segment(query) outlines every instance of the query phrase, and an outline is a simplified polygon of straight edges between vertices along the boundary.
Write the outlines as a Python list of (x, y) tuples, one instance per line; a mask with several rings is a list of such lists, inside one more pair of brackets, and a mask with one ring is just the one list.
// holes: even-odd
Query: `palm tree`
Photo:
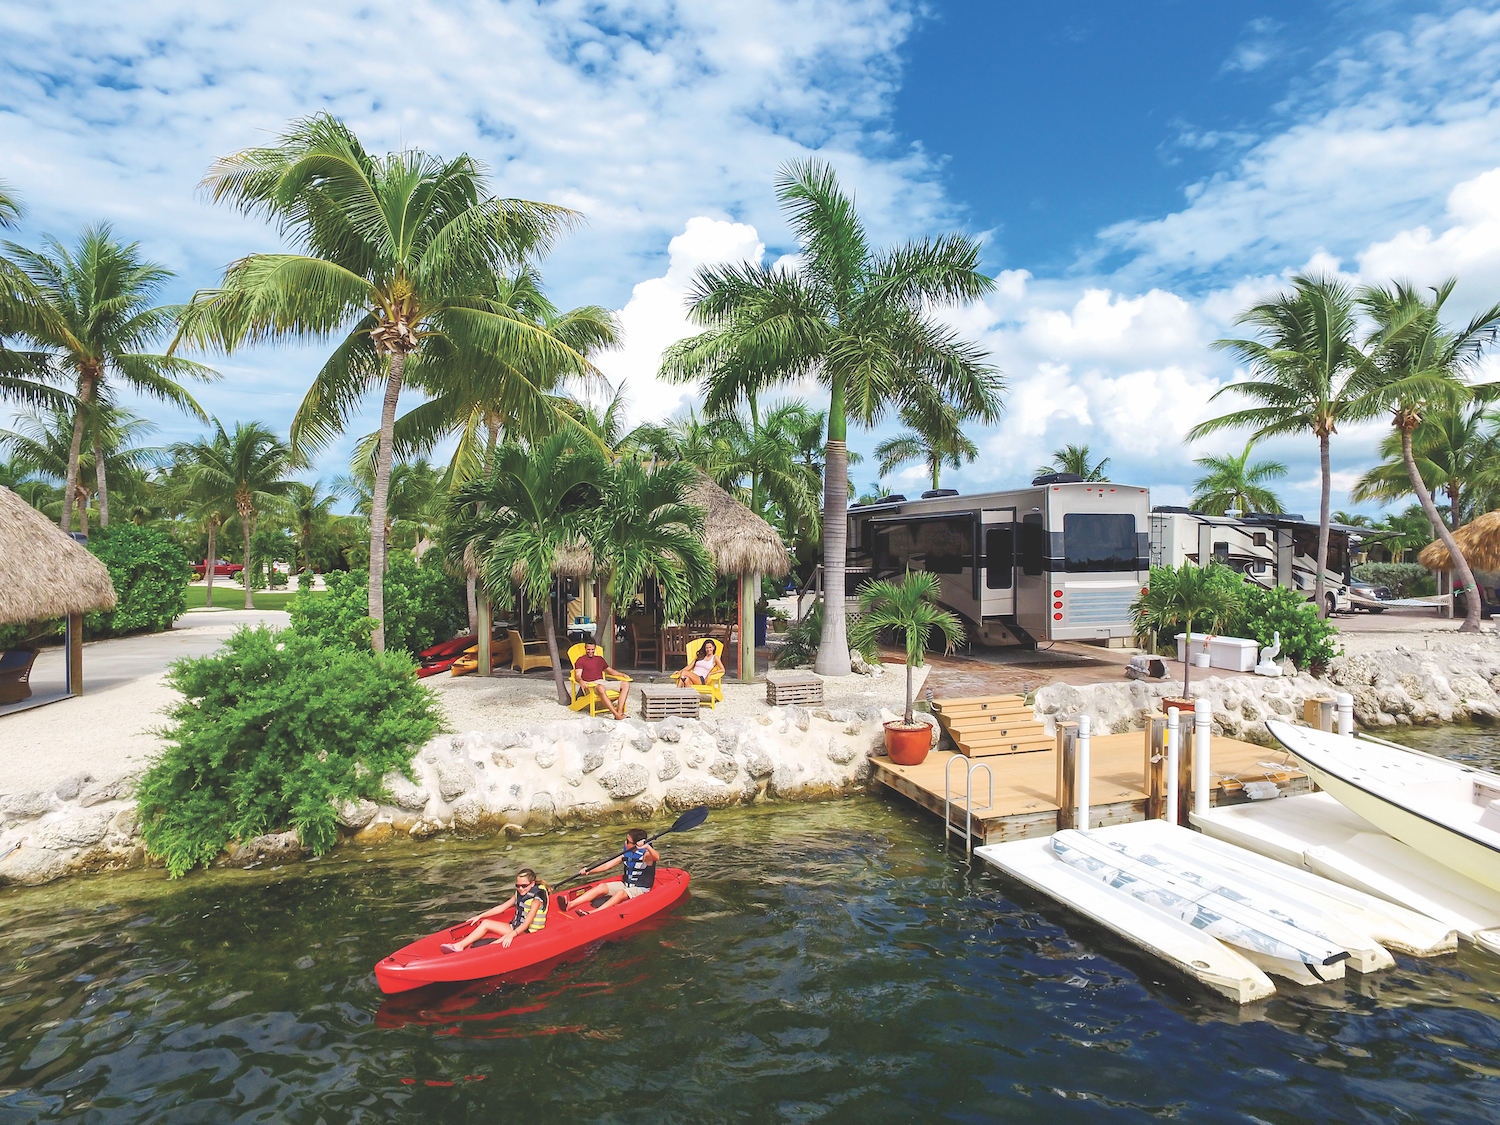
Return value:
[(1369, 517), (1361, 513), (1338, 510), (1332, 513), (1332, 521), (1347, 527), (1362, 527), (1367, 528), (1373, 526), (1372, 521)]
[[(1002, 383), (980, 349), (936, 322), (935, 307), (976, 300), (994, 287), (991, 279), (978, 272), (979, 243), (960, 234), (913, 242), (880, 253), (871, 248), (851, 195), (844, 193), (831, 166), (812, 159), (783, 166), (776, 192), (803, 249), (795, 268), (749, 264), (701, 269), (690, 294), (690, 316), (707, 330), (664, 356), (663, 376), (708, 384), (709, 401), (716, 401), (752, 375), (760, 387), (813, 376), (829, 390), (822, 529), (825, 599), (836, 608), (844, 603), (848, 505), (847, 428), (850, 419), (869, 428), (886, 414), (928, 394), (948, 400), (961, 415), (991, 421), (999, 418)], [(816, 670), (828, 676), (851, 673), (844, 612), (825, 612)]]
[(1289, 470), (1285, 464), (1273, 461), (1248, 462), (1255, 441), (1248, 441), (1240, 455), (1210, 456), (1194, 460), (1194, 464), (1206, 470), (1205, 475), (1194, 482), (1194, 496), (1190, 503), (1192, 507), (1209, 515), (1221, 516), (1229, 511), (1279, 513), (1283, 511), (1279, 498), (1265, 485), (1268, 480), (1286, 476)]
[[(259, 513), (291, 493), (293, 482), (284, 478), (295, 462), (289, 446), (260, 422), (237, 423), (231, 436), (217, 419), (213, 420), (215, 431), (210, 438), (174, 445), (172, 454), (186, 466), (189, 491), (197, 511), (216, 514), (221, 522), (223, 513), (233, 510), (239, 518), (243, 540), (243, 574), (246, 610), (253, 610), (251, 541)], [(210, 523), (208, 569), (210, 580), (214, 564), (213, 533), (216, 523)]]
[[(26, 336), (51, 353), (55, 364), (74, 380), (77, 406), (68, 460), (60, 527), (69, 529), (78, 480), (80, 451), (89, 411), (99, 402), (112, 404), (116, 391), (125, 388), (179, 407), (201, 419), (207, 416), (177, 379), (189, 377), (206, 381), (219, 377), (212, 369), (175, 356), (150, 353), (144, 350), (171, 330), (178, 309), (151, 304), (160, 290), (174, 275), (164, 267), (143, 257), (136, 242), (124, 246), (115, 239), (109, 223), (85, 228), (72, 252), (53, 238), (44, 239), (44, 251), (34, 252), (13, 243), (5, 243), (12, 259), (26, 275), (50, 315), (26, 328)], [(107, 485), (99, 480), (101, 526), (108, 526)], [(96, 445), (94, 462), (101, 466), (104, 458)]]
[(937, 603), (942, 591), (939, 577), (928, 572), (908, 572), (902, 582), (881, 581), (869, 584), (861, 592), (861, 611), (850, 637), (851, 642), (862, 651), (874, 646), (880, 633), (889, 630), (901, 633), (906, 645), (906, 687), (903, 726), (914, 726), (913, 703), (913, 668), (921, 666), (932, 632), (937, 629), (945, 639), (947, 652), (964, 640), (964, 629), (958, 618), (950, 612), (940, 609)]
[(559, 702), (567, 706), (569, 699), (550, 602), (554, 578), (566, 554), (580, 549), (601, 493), (597, 483), (603, 470), (602, 459), (593, 447), (574, 448), (569, 433), (556, 432), (526, 446), (510, 441), (493, 451), (489, 472), (462, 484), (451, 494), (449, 511), (452, 528), (448, 541), (449, 559), (453, 565), (464, 565), (472, 557), (484, 588), (491, 593), (518, 584), (530, 602), (547, 608), (542, 616)]
[[(1498, 388), (1494, 383), (1477, 389), (1467, 379), (1478, 368), (1485, 344), (1494, 343), (1500, 331), (1500, 303), (1477, 314), (1459, 331), (1449, 331), (1441, 322), (1442, 307), (1457, 283), (1454, 278), (1432, 289), (1432, 300), (1425, 299), (1412, 285), (1400, 281), (1386, 287), (1369, 286), (1360, 291), (1360, 306), (1377, 324), (1368, 342), (1372, 353), (1367, 375), (1360, 383), (1365, 395), (1361, 403), (1371, 413), (1389, 411), (1401, 444), (1401, 454), (1414, 493), (1448, 550), (1466, 597), (1467, 615), (1460, 632), (1478, 631), (1482, 600), (1472, 594), (1476, 587), (1471, 569), (1439, 514), (1415, 457), (1414, 434), (1426, 414), (1441, 410), (1456, 410), (1482, 393), (1491, 394)], [(1452, 514), (1456, 525), (1463, 514), (1456, 494)]]
[[(7, 259), (0, 256), (0, 402), (8, 400), (31, 408), (58, 409), (72, 403), (71, 397), (54, 385), (57, 374), (47, 351), (9, 349), (5, 343), (7, 337), (41, 331), (44, 325), (48, 332), (67, 334), (67, 327), (59, 322), (23, 270)], [(7, 182), (0, 181), (0, 229), (14, 227), (25, 212), (19, 198)]]
[[(1466, 410), (1438, 409), (1424, 414), (1411, 434), (1413, 457), (1419, 473), (1429, 491), (1445, 490), (1456, 522), (1461, 524), (1489, 509), (1475, 502), (1487, 498), (1487, 482), (1500, 458), (1500, 415), (1476, 406)], [(1405, 462), (1400, 431), (1394, 431), (1383, 440), (1381, 447), (1382, 462), (1365, 473), (1351, 490), (1351, 498), (1357, 502), (1369, 499), (1386, 502), (1414, 495)]]
[(1051, 462), (1040, 466), (1033, 472), (1035, 477), (1061, 472), (1074, 474), (1085, 482), (1109, 482), (1106, 469), (1111, 459), (1107, 456), (1096, 463), (1091, 462), (1091, 450), (1087, 444), (1081, 445), (1069, 444), (1053, 452)]
[(314, 535), (332, 519), (332, 508), (338, 498), (337, 494), (324, 493), (321, 480), (310, 485), (300, 481), (294, 481), (288, 490), (285, 504), (288, 516), (303, 556), (303, 572), (310, 580), (314, 570), (312, 552)]
[(887, 497), (892, 495), (892, 490), (879, 482), (875, 482), (863, 493), (858, 496), (856, 503), (862, 505), (879, 503)]
[[(1219, 633), (1238, 611), (1242, 601), (1243, 579), (1230, 569), (1215, 561), (1203, 568), (1186, 562), (1180, 567), (1157, 567), (1152, 569), (1148, 587), (1136, 598), (1131, 607), (1138, 633), (1154, 635), (1163, 629), (1180, 626), (1190, 642), (1195, 622), (1199, 623), (1207, 634)], [(1190, 644), (1184, 642), (1184, 698), (1189, 697), (1192, 656)]]
[(584, 533), (592, 556), (595, 575), (605, 581), (598, 611), (598, 634), (607, 644), (613, 637), (614, 606), (633, 597), (647, 579), (660, 583), (665, 592), (668, 617), (681, 619), (695, 599), (714, 586), (713, 564), (702, 545), (704, 512), (688, 500), (698, 471), (682, 461), (648, 466), (632, 457), (623, 457), (605, 467), (597, 508), (590, 516)]
[(558, 231), (576, 219), (575, 213), (552, 205), (489, 196), (483, 171), (468, 154), (448, 161), (414, 150), (373, 157), (342, 122), (326, 113), (294, 122), (275, 147), (243, 151), (216, 162), (203, 181), (216, 200), (276, 221), (304, 253), (251, 255), (229, 266), (218, 289), (199, 293), (184, 316), (180, 339), (228, 351), (251, 342), (345, 336), (320, 371), (294, 418), (290, 443), (299, 456), (329, 440), (343, 426), (368, 388), (384, 388), (370, 523), (369, 613), (377, 622), (370, 639), (375, 651), (383, 651), (385, 528), (397, 403), (412, 360), (412, 380), (433, 391), (446, 371), (506, 388), (511, 413), (525, 427), (547, 420), (553, 409), (546, 395), (516, 372), (577, 369), (577, 353), (535, 326), (496, 311), (490, 295), (503, 268), (545, 248)]
[(1329, 534), (1331, 487), (1330, 439), (1340, 423), (1357, 418), (1363, 410), (1354, 376), (1365, 360), (1354, 341), (1354, 295), (1338, 280), (1298, 275), (1292, 279), (1294, 292), (1278, 294), (1238, 315), (1236, 323), (1253, 325), (1261, 338), (1216, 340), (1214, 347), (1229, 351), (1250, 366), (1252, 378), (1228, 384), (1215, 393), (1214, 398), (1233, 392), (1258, 404), (1202, 423), (1188, 432), (1189, 441), (1230, 428), (1254, 428), (1250, 439), (1256, 443), (1270, 436), (1311, 432), (1319, 442), (1321, 482), (1320, 521), (1314, 599), (1319, 614), (1325, 618), (1332, 608), (1325, 599), (1325, 579)]
[[(160, 460), (163, 450), (137, 445), (138, 440), (158, 428), (153, 423), (122, 409), (97, 402), (87, 413), (85, 435), (90, 438), (93, 452), (80, 455), (80, 464), (85, 472), (92, 472), (103, 489), (105, 479), (119, 480), (129, 473), (142, 471)], [(18, 415), (16, 431), (0, 430), (0, 450), (8, 450), (18, 466), (25, 466), (28, 472), (60, 481), (66, 480), (70, 437), (75, 431), (75, 413), (59, 410), (47, 414), (29, 410)], [(89, 489), (79, 481), (74, 488), (74, 501), (79, 505), (81, 530), (87, 535)], [(105, 526), (102, 502), (100, 526)], [(101, 458), (96, 470), (94, 456)]]
[(879, 442), (874, 449), (880, 477), (884, 477), (902, 465), (915, 461), (922, 461), (930, 471), (933, 491), (940, 489), (940, 472), (944, 463), (955, 470), (974, 460), (978, 454), (978, 448), (962, 431), (963, 420), (953, 407), (940, 399), (933, 398), (903, 407), (899, 414), (908, 431)]

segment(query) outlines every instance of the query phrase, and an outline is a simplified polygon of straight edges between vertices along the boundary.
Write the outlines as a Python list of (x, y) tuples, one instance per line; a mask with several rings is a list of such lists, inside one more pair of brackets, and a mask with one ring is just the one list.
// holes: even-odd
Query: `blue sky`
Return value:
[[(1459, 312), (1500, 296), (1500, 37), (1497, 3), (1189, 3), (1185, 2), (909, 3), (904, 0), (548, 0), (469, 0), (215, 7), (175, 0), (135, 6), (16, 0), (0, 9), (0, 172), (32, 205), (21, 242), (104, 218), (180, 274), (172, 299), (211, 283), (233, 257), (278, 246), (274, 231), (204, 202), (194, 185), (214, 157), (267, 140), (291, 118), (325, 108), (344, 117), (372, 147), (473, 153), (491, 166), (500, 193), (567, 203), (589, 219), (543, 267), (561, 304), (601, 303), (621, 311), (628, 343), (600, 365), (629, 388), (635, 418), (657, 417), (682, 406), (682, 392), (652, 379), (660, 349), (687, 331), (681, 296), (701, 263), (794, 252), (771, 195), (776, 166), (814, 152), (837, 165), (879, 242), (959, 228), (981, 236), (999, 291), (984, 303), (944, 314), (988, 348), (1011, 386), (1007, 419), (977, 436), (984, 456), (951, 479), (966, 490), (1014, 485), (1062, 442), (1085, 442), (1112, 459), (1115, 479), (1151, 485), (1159, 502), (1182, 502), (1198, 456), (1235, 445), (1232, 437), (1189, 448), (1181, 434), (1216, 409), (1207, 401), (1236, 371), (1209, 343), (1231, 331), (1234, 314), (1300, 269), (1339, 270), (1353, 282), (1460, 275)], [(318, 348), (282, 348), (212, 358), (226, 378), (199, 396), (213, 413), (286, 426), (321, 357)], [(1295, 508), (1315, 509), (1316, 453), (1311, 441), (1282, 440), (1264, 450), (1292, 466), (1282, 493)], [(1377, 426), (1338, 435), (1334, 503), (1375, 454)], [(165, 441), (195, 432), (189, 421), (152, 408)], [(328, 448), (316, 470), (327, 479), (344, 469), (349, 442)], [(355, 431), (374, 426), (373, 401)]]

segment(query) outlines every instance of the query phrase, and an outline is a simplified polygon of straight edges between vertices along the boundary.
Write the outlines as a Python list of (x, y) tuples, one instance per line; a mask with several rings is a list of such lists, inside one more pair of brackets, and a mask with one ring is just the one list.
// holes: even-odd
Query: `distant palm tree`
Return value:
[(1109, 482), (1106, 471), (1111, 459), (1107, 457), (1093, 463), (1091, 449), (1087, 444), (1081, 445), (1069, 444), (1053, 452), (1051, 462), (1037, 467), (1032, 475), (1039, 476), (1060, 472), (1072, 474), (1087, 482)]
[[(1373, 360), (1361, 385), (1365, 395), (1361, 402), (1369, 414), (1388, 410), (1401, 442), (1401, 452), (1413, 491), (1448, 551), (1462, 591), (1468, 591), (1466, 619), (1459, 631), (1478, 632), (1482, 599), (1472, 594), (1477, 589), (1470, 566), (1438, 513), (1415, 457), (1414, 435), (1425, 415), (1438, 410), (1455, 410), (1481, 394), (1493, 393), (1500, 385), (1472, 386), (1468, 377), (1478, 372), (1485, 344), (1493, 344), (1500, 333), (1500, 303), (1480, 312), (1458, 331), (1448, 330), (1441, 322), (1442, 307), (1456, 285), (1454, 278), (1432, 289), (1432, 300), (1425, 299), (1412, 285), (1398, 282), (1385, 288), (1370, 286), (1360, 292), (1360, 304), (1377, 325), (1369, 340)], [(1456, 496), (1452, 514), (1456, 525), (1462, 513)]]
[(314, 570), (312, 550), (315, 535), (333, 516), (332, 508), (338, 499), (338, 495), (324, 492), (321, 481), (309, 485), (300, 481), (293, 481), (287, 492), (285, 503), (287, 513), (303, 557), (302, 573), (311, 581)]
[[(1500, 460), (1500, 414), (1476, 405), (1467, 410), (1436, 409), (1424, 415), (1411, 434), (1413, 459), (1428, 492), (1446, 491), (1451, 511), (1459, 513), (1455, 518), (1460, 524), (1489, 509), (1475, 501), (1487, 499), (1487, 483)], [(1365, 473), (1350, 491), (1351, 499), (1387, 502), (1414, 495), (1404, 458), (1401, 433), (1394, 430), (1381, 443), (1382, 462)]]
[[(145, 351), (170, 332), (178, 311), (174, 306), (152, 306), (158, 292), (174, 275), (164, 267), (143, 257), (137, 243), (120, 244), (107, 223), (86, 228), (72, 251), (53, 238), (44, 239), (44, 251), (34, 252), (10, 242), (5, 245), (12, 259), (27, 276), (47, 310), (48, 318), (27, 329), (27, 336), (52, 354), (54, 364), (72, 379), (77, 406), (68, 458), (60, 526), (68, 530), (78, 482), (80, 452), (88, 415), (97, 403), (112, 405), (116, 391), (126, 389), (176, 406), (198, 418), (208, 417), (178, 380), (187, 377), (206, 381), (219, 377), (211, 368), (174, 356)], [(102, 475), (97, 482), (102, 527), (108, 525), (108, 489)], [(96, 444), (94, 462), (101, 473), (105, 461)]]
[(1342, 510), (1332, 512), (1332, 521), (1347, 527), (1372, 527), (1371, 518), (1361, 513), (1350, 512)]
[(903, 465), (915, 461), (924, 463), (930, 473), (932, 490), (940, 489), (940, 470), (945, 464), (957, 470), (978, 456), (978, 448), (962, 430), (964, 419), (952, 405), (934, 396), (903, 406), (899, 415), (907, 430), (876, 445), (874, 451), (880, 476), (884, 477)]
[(1249, 458), (1255, 443), (1250, 440), (1239, 455), (1211, 456), (1195, 460), (1194, 464), (1208, 471), (1192, 485), (1195, 493), (1190, 506), (1209, 515), (1223, 516), (1227, 511), (1279, 513), (1283, 511), (1279, 498), (1264, 484), (1270, 479), (1285, 477), (1289, 470), (1282, 462), (1262, 461), (1250, 465)]
[[(58, 375), (46, 351), (12, 349), (5, 344), (8, 337), (26, 335), (45, 330), (49, 333), (67, 333), (67, 328), (57, 318), (25, 272), (8, 259), (0, 257), (0, 402), (8, 401), (35, 408), (59, 409), (72, 404), (72, 398), (54, 385)], [(0, 229), (14, 227), (26, 211), (8, 183), (0, 180)]]
[(315, 340), (345, 334), (314, 380), (293, 421), (290, 443), (300, 457), (340, 432), (366, 391), (379, 386), (383, 392), (370, 525), (369, 613), (376, 621), (371, 647), (383, 652), (385, 533), (397, 403), (412, 360), (411, 378), (433, 393), (445, 375), (506, 385), (513, 414), (527, 427), (550, 416), (553, 408), (544, 393), (516, 371), (568, 368), (577, 354), (536, 328), (495, 309), (488, 294), (502, 270), (539, 251), (577, 215), (561, 207), (489, 196), (481, 166), (466, 154), (448, 162), (414, 149), (373, 157), (341, 121), (325, 113), (294, 122), (274, 147), (244, 150), (217, 162), (203, 180), (215, 199), (278, 222), (305, 253), (251, 255), (230, 265), (218, 289), (198, 293), (184, 316), (180, 339), (228, 351), (258, 341)]
[(1311, 433), (1319, 440), (1321, 495), (1314, 600), (1319, 615), (1326, 617), (1333, 607), (1325, 597), (1331, 494), (1330, 438), (1340, 424), (1366, 414), (1354, 376), (1365, 361), (1355, 342), (1354, 294), (1339, 280), (1298, 275), (1292, 279), (1293, 292), (1279, 294), (1242, 312), (1235, 321), (1258, 329), (1259, 339), (1222, 339), (1213, 344), (1250, 365), (1252, 378), (1224, 385), (1213, 397), (1234, 393), (1258, 404), (1203, 422), (1188, 432), (1189, 441), (1226, 429), (1252, 429), (1251, 441), (1258, 442), (1274, 435)]
[[(253, 610), (253, 595), (251, 542), (259, 514), (291, 493), (293, 482), (285, 478), (294, 462), (289, 446), (260, 422), (236, 423), (233, 434), (228, 434), (216, 418), (211, 438), (176, 444), (171, 452), (185, 466), (190, 494), (198, 510), (220, 514), (233, 510), (239, 518), (243, 540), (243, 573), (246, 610)], [(211, 530), (208, 569), (211, 574), (214, 563)]]
[(862, 505), (878, 503), (893, 494), (892, 490), (879, 482), (875, 482), (864, 492), (858, 496), (856, 503)]
[[(164, 450), (137, 445), (138, 440), (157, 429), (155, 424), (126, 410), (96, 402), (88, 412), (85, 434), (90, 440), (92, 452), (80, 456), (80, 466), (98, 480), (118, 480), (128, 473), (141, 471), (163, 459)], [(58, 410), (48, 414), (32, 411), (18, 414), (16, 431), (0, 430), (0, 451), (9, 451), (17, 465), (28, 467), (28, 472), (59, 481), (66, 480), (70, 437), (75, 431), (75, 413)], [(79, 506), (81, 530), (87, 535), (89, 489), (80, 482), (75, 485), (74, 502)], [(97, 472), (93, 457), (102, 456)]]

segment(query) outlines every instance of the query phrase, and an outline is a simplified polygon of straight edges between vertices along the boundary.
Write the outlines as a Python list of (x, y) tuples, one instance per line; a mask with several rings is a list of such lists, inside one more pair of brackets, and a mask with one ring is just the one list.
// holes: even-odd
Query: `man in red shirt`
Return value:
[(574, 665), (580, 685), (595, 695), (610, 711), (616, 720), (624, 719), (630, 684), (628, 680), (617, 680), (618, 697), (612, 700), (606, 687), (605, 678), (607, 674), (617, 674), (597, 652), (597, 646), (586, 642), (584, 655), (580, 656)]

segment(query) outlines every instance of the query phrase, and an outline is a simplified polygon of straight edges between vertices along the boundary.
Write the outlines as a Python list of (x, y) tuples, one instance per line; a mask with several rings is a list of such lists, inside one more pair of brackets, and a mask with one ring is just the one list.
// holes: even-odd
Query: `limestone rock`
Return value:
[(431, 763), (437, 775), (440, 795), (445, 802), (451, 802), (474, 788), (475, 779), (472, 773), (462, 761), (448, 756), (437, 756)]
[(529, 819), (549, 823), (556, 814), (555, 805), (551, 794), (540, 792), (533, 795), (529, 808)]
[(796, 726), (799, 731), (806, 732), (810, 727), (811, 716), (808, 709), (803, 707), (792, 707), (793, 720)]
[(411, 826), (408, 832), (411, 838), (420, 840), (429, 838), (444, 829), (442, 822), (423, 817)]
[(626, 761), (618, 764), (598, 778), (599, 783), (614, 800), (623, 800), (637, 795), (645, 791), (649, 784), (650, 774), (643, 764), (633, 761)]
[(657, 772), (658, 780), (665, 782), (677, 776), (681, 771), (681, 765), (672, 749), (663, 749), (659, 757), (659, 766)]
[(631, 804), (629, 811), (630, 818), (644, 822), (654, 818), (658, 810), (659, 806), (657, 802), (649, 797), (644, 797)]
[(38, 790), (17, 793), (0, 800), (0, 819), (13, 822), (38, 817), (52, 809), (57, 802), (51, 793)]
[(733, 804), (738, 791), (719, 781), (702, 777), (681, 779), (667, 789), (664, 800), (666, 805), (673, 810), (681, 811), (703, 805), (713, 808), (725, 808)]
[(604, 765), (607, 740), (594, 738), (580, 748), (582, 753), (582, 773), (586, 775), (599, 769)]
[(367, 846), (382, 844), (388, 841), (393, 834), (393, 824), (391, 820), (385, 819), (377, 819), (361, 828), (353, 837), (353, 842), (358, 845)]
[(94, 780), (91, 774), (83, 773), (66, 778), (54, 787), (54, 791), (59, 799), (63, 801), (72, 801), (77, 797), (86, 784)]
[(136, 805), (131, 805), (116, 812), (110, 821), (109, 826), (110, 832), (126, 838), (134, 837), (138, 833), (139, 825), (138, 811)]
[(379, 807), (372, 801), (362, 798), (351, 801), (344, 801), (338, 806), (337, 813), (338, 823), (346, 828), (361, 829), (375, 819)]
[(398, 771), (392, 771), (384, 776), (383, 782), (384, 788), (391, 794), (391, 798), (396, 806), (407, 811), (416, 812), (422, 810), (427, 804), (428, 794), (423, 787), (414, 783)]
[(491, 760), (492, 764), (499, 768), (508, 770), (515, 768), (516, 763), (514, 758), (503, 750), (494, 750), (491, 754)]
[(721, 755), (712, 762), (707, 771), (715, 778), (724, 783), (731, 781), (739, 773), (739, 766), (732, 757)]
[(858, 752), (854, 744), (835, 739), (830, 741), (826, 754), (827, 759), (839, 765), (846, 765), (856, 757)]
[[(752, 777), (761, 778), (769, 776), (775, 770), (775, 764), (770, 755), (764, 748), (758, 746), (750, 750), (746, 762), (746, 770)], [(729, 781), (730, 777), (725, 777), (720, 780)]]
[(40, 846), (60, 850), (88, 847), (103, 839), (113, 815), (108, 810), (96, 810), (85, 811), (45, 824), (37, 834), (36, 841)]
[(513, 840), (521, 837), (524, 832), (524, 827), (520, 824), (512, 822), (508, 822), (504, 825), (502, 830), (506, 837)]
[(559, 756), (557, 744), (553, 743), (542, 747), (536, 751), (535, 759), (537, 767), (544, 770), (550, 769), (557, 764)]
[(279, 864), (299, 859), (303, 850), (298, 832), (292, 831), (262, 835), (241, 843), (231, 842), (222, 863), (226, 866), (244, 867), (252, 863)]
[(32, 886), (41, 885), (52, 881), (67, 873), (67, 859), (64, 853), (45, 848), (24, 844), (0, 859), (0, 885), (11, 883)]
[(107, 781), (96, 781), (83, 788), (77, 799), (79, 806), (90, 807), (110, 801), (127, 798), (132, 795), (140, 776), (140, 772), (131, 772)]
[(680, 716), (667, 716), (656, 724), (656, 740), (668, 743), (677, 743), (681, 741), (683, 720)]
[(566, 784), (573, 788), (578, 788), (582, 785), (583, 779), (583, 775), (579, 772), (570, 770), (566, 770), (563, 775), (563, 779)]
[(452, 809), (452, 821), (454, 830), (464, 835), (475, 835), (487, 826), (489, 818), (488, 811), (478, 794), (471, 793), (464, 796), (454, 803)]

